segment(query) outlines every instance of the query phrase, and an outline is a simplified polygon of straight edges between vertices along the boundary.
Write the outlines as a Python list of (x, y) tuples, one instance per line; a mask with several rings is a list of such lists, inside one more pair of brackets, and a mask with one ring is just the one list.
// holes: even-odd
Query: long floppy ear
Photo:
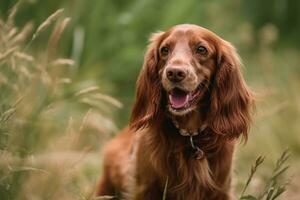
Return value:
[(244, 139), (247, 139), (248, 132), (251, 121), (251, 116), (252, 106), (254, 102), (253, 94), (246, 84), (241, 73), (241, 63), (238, 55), (234, 47), (228, 42), (221, 40), (218, 47), (217, 64), (217, 68), (212, 87), (210, 102), (210, 127), (215, 133), (223, 135), (230, 139), (234, 139), (242, 135)]
[(145, 54), (143, 66), (140, 72), (136, 85), (137, 85), (136, 92), (136, 96), (134, 105), (130, 120), (130, 128), (137, 130), (150, 125), (154, 122), (157, 117), (159, 110), (162, 93), (161, 84), (159, 79), (158, 70), (158, 65), (159, 59), (158, 52), (158, 48), (163, 36), (164, 32), (160, 32), (152, 35), (150, 39), (150, 43), (147, 50)]

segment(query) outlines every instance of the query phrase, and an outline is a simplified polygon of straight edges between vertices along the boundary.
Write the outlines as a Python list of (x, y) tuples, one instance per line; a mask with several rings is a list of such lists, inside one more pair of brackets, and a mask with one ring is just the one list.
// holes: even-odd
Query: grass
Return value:
[[(78, 63), (67, 57), (62, 57), (58, 50), (68, 24), (72, 23), (72, 18), (66, 17), (63, 9), (57, 10), (36, 27), (31, 21), (21, 27), (17, 26), (14, 19), (22, 2), (15, 5), (8, 14), (6, 19), (0, 19), (0, 163), (0, 199), (110, 199), (106, 197), (93, 198), (93, 195), (97, 180), (101, 172), (101, 147), (118, 129), (115, 124), (113, 118), (116, 108), (122, 108), (122, 103), (102, 92), (103, 85), (95, 84), (95, 80), (79, 80), (74, 76)], [(240, 36), (255, 37), (247, 34), (251, 31), (241, 29), (237, 34), (235, 42), (246, 48), (241, 51), (247, 71), (247, 80), (261, 95), (257, 108), (254, 125), (247, 145), (239, 148), (236, 161), (237, 192), (241, 199), (299, 199), (300, 175), (298, 171), (300, 154), (299, 122), (300, 96), (298, 92), (300, 88), (298, 77), (299, 50), (288, 47), (275, 49), (273, 44), (276, 40), (276, 28), (267, 25), (261, 32), (257, 39), (265, 42), (260, 42), (253, 53), (249, 44)], [(278, 156), (287, 146), (291, 149), (292, 158), (287, 165), (289, 154), (286, 150), (278, 160)], [(247, 174), (252, 162), (259, 155), (265, 155), (264, 159), (260, 156)], [(295, 176), (286, 187), (292, 172)], [(168, 191), (166, 182), (164, 195)], [(43, 46), (38, 38), (43, 38)], [(270, 36), (273, 40), (264, 40)], [(44, 38), (49, 38), (45, 43)]]
[[(0, 199), (93, 199), (93, 192), (100, 169), (99, 141), (104, 141), (117, 129), (107, 113), (111, 113), (115, 107), (122, 107), (118, 101), (102, 93), (99, 86), (72, 81), (72, 67), (75, 63), (72, 59), (57, 57), (60, 53), (55, 51), (70, 18), (64, 17), (63, 9), (58, 10), (50, 16), (34, 31), (31, 22), (20, 29), (14, 26), (14, 17), (20, 4), (19, 2), (11, 10), (6, 21), (1, 20), (0, 26), (0, 88), (1, 92), (0, 115)], [(48, 45), (34, 53), (31, 47), (35, 45), (35, 39), (50, 30)]]
[(251, 168), (250, 174), (245, 185), (242, 190), (240, 197), (240, 199), (248, 198), (246, 197), (248, 196), (244, 196), (245, 192), (251, 181), (256, 171), (260, 164), (261, 166), (262, 162), (263, 164), (264, 158), (260, 156), (260, 157), (257, 158), (255, 163)]
[(275, 165), (274, 169), (270, 177), (266, 180), (264, 189), (262, 190), (261, 194), (258, 194), (257, 198), (253, 195), (245, 195), (247, 188), (251, 182), (253, 177), (258, 169), (259, 166), (263, 163), (265, 158), (260, 156), (257, 158), (254, 164), (251, 168), (251, 170), (248, 178), (243, 188), (239, 199), (242, 200), (272, 200), (276, 199), (286, 191), (286, 187), (288, 184), (288, 182), (284, 182), (287, 180), (282, 180), (282, 177), (284, 177), (286, 171), (289, 167), (286, 163), (290, 156), (288, 150), (285, 150), (277, 161)]

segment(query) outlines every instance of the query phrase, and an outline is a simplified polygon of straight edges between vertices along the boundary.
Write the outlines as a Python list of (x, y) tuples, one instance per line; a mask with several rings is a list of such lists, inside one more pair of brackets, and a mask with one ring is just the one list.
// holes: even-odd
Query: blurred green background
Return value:
[[(291, 168), (285, 178), (293, 177), (286, 193), (281, 199), (300, 199), (300, 172), (296, 170), (300, 165), (300, 14), (300, 1), (294, 0), (231, 0), (227, 1), (215, 0), (168, 0), (164, 1), (152, 0), (25, 0), (18, 6), (18, 10), (10, 23), (11, 10), (18, 1), (12, 0), (0, 0), (1, 33), (0, 66), (1, 136), (0, 146), (1, 156), (0, 199), (68, 199), (89, 199), (101, 171), (101, 148), (104, 142), (127, 124), (134, 98), (135, 82), (142, 64), (148, 38), (151, 33), (168, 28), (178, 23), (194, 23), (205, 27), (213, 31), (236, 46), (244, 64), (243, 72), (248, 84), (259, 94), (254, 123), (247, 145), (238, 147), (236, 162), (236, 183), (238, 192), (248, 176), (251, 163), (261, 154), (266, 157), (265, 164), (250, 186), (249, 193), (257, 194), (265, 183), (275, 161), (284, 149), (289, 148), (292, 156), (290, 160)], [(32, 35), (49, 16), (60, 8), (64, 8), (63, 14), (32, 40)], [(66, 17), (71, 17), (68, 25), (60, 36), (59, 43), (55, 39), (55, 30)], [(17, 42), (12, 41), (26, 24), (31, 30), (29, 36)], [(63, 67), (50, 67), (56, 62), (68, 62), (62, 63)], [(72, 60), (56, 60), (59, 58), (67, 58)], [(60, 81), (69, 82), (60, 86)], [(121, 109), (119, 104), (115, 99), (123, 104)], [(12, 53), (4, 54), (13, 48)], [(66, 178), (60, 178), (65, 174)]]

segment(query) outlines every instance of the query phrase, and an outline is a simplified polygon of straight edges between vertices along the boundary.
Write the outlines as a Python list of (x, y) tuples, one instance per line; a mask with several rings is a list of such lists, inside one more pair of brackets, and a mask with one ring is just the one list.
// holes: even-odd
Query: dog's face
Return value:
[(230, 43), (222, 39), (211, 31), (196, 25), (183, 24), (175, 26), (165, 32), (156, 33), (151, 37), (150, 42), (151, 42), (145, 55), (144, 63), (137, 82), (137, 87), (136, 98), (131, 117), (131, 128), (139, 129), (148, 126), (154, 126), (160, 123), (163, 116), (166, 116), (166, 105), (168, 109), (168, 112), (177, 117), (188, 114), (192, 111), (199, 108), (200, 102), (204, 101), (206, 116), (206, 121), (210, 129), (217, 134), (227, 135), (229, 138), (238, 137), (242, 132), (246, 136), (250, 122), (250, 111), (252, 106), (253, 98), (252, 93), (247, 86), (241, 74), (239, 57), (234, 48)]
[(207, 88), (212, 76), (216, 70), (216, 48), (210, 35), (206, 30), (196, 26), (183, 25), (179, 26), (176, 26), (168, 32), (165, 33), (165, 36), (160, 43), (158, 50), (158, 54), (160, 62), (159, 76), (164, 90), (168, 99), (168, 110), (174, 115), (184, 115), (197, 108), (197, 105)]

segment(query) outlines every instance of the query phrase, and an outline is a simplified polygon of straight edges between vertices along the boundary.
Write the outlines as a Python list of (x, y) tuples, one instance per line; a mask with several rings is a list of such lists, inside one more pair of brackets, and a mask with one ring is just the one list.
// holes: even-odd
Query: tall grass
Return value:
[[(15, 27), (14, 18), (21, 3), (17, 3), (10, 11), (6, 20), (0, 19), (0, 133), (0, 200), (23, 199), (91, 199), (100, 170), (100, 160), (98, 154), (100, 145), (116, 128), (108, 113), (112, 112), (113, 107), (121, 107), (120, 103), (111, 97), (103, 94), (100, 87), (82, 82), (72, 82), (72, 73), (74, 61), (68, 58), (60, 58), (58, 48), (63, 32), (71, 18), (64, 17), (63, 8), (56, 11), (34, 30), (31, 21), (22, 27)], [(42, 49), (33, 49), (36, 39), (42, 35), (50, 32), (50, 37)]]

